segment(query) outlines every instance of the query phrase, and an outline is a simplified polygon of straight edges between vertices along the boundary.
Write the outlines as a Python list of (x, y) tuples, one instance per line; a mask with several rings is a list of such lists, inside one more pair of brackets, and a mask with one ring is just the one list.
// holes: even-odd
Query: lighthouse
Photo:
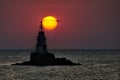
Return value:
[(34, 65), (48, 65), (52, 63), (54, 63), (52, 62), (56, 59), (55, 58), (54, 54), (48, 52), (47, 48), (46, 39), (45, 32), (43, 28), (42, 21), (41, 21), (39, 30), (37, 38), (36, 51), (31, 53), (30, 59), (30, 63)]
[(44, 30), (43, 29), (42, 21), (41, 21), (39, 33), (38, 34), (36, 48), (36, 52), (39, 54), (43, 54), (48, 52), (47, 49), (46, 39)]

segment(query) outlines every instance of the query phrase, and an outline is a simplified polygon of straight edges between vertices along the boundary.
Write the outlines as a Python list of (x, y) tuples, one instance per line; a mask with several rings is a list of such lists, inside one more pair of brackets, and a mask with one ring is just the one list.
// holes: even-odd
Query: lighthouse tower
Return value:
[(40, 29), (38, 33), (37, 42), (36, 47), (36, 51), (31, 53), (30, 59), (30, 63), (33, 65), (47, 65), (52, 64), (55, 59), (55, 58), (54, 54), (50, 53), (47, 51), (47, 47), (45, 33), (43, 29), (42, 21), (41, 20)]
[(36, 52), (39, 54), (47, 53), (48, 52), (47, 49), (46, 40), (45, 33), (43, 29), (42, 21), (41, 20), (40, 29), (40, 30), (38, 34), (36, 48)]

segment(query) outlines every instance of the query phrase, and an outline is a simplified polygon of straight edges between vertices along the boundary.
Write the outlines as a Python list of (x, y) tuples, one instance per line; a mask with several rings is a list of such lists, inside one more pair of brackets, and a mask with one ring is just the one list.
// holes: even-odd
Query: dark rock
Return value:
[(65, 58), (55, 58), (54, 54), (50, 53), (39, 54), (34, 52), (35, 53), (31, 53), (30, 60), (30, 64), (33, 65), (81, 65), (77, 63), (75, 63), (71, 62), (73, 61), (68, 60)]
[(55, 58), (54, 54), (50, 53), (40, 54), (33, 52), (35, 53), (31, 53), (30, 60), (31, 61), (26, 61), (22, 63), (17, 63), (12, 65), (30, 65), (35, 66), (33, 65), (37, 66), (41, 66), (54, 65), (82, 65), (78, 63), (73, 63), (72, 61), (68, 60), (67, 59), (63, 57), (64, 58)]
[(30, 59), (30, 63), (34, 65), (48, 65), (52, 64), (55, 59), (55, 56), (51, 53), (37, 54), (39, 53), (31, 53)]

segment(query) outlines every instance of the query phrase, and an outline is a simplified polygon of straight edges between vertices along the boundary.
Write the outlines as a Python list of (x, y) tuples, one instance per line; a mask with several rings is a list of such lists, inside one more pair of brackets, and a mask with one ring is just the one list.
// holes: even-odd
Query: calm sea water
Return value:
[(77, 66), (38, 66), (26, 66), (18, 65), (20, 66), (14, 65), (14, 66), (10, 64), (25, 62), (23, 61), (29, 61), (30, 57), (30, 53), (34, 51), (35, 50), (0, 50), (0, 80), (120, 80), (120, 51), (119, 49), (115, 50), (111, 49), (81, 49), (77, 50), (73, 49), (63, 49), (59, 50), (55, 49), (53, 50), (49, 50), (49, 52), (53, 53), (57, 57), (65, 57), (70, 60), (77, 63), (81, 63), (83, 65)]

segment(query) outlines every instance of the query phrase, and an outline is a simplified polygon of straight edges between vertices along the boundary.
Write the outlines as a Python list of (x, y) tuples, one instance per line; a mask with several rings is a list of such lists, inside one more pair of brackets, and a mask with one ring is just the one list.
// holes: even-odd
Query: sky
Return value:
[(36, 43), (36, 39), (38, 34), (40, 21), (46, 16), (51, 15), (55, 17), (59, 20), (58, 26), (54, 30), (50, 31), (49, 30), (45, 30), (45, 34), (47, 38), (47, 44), (49, 49), (120, 49), (120, 0), (0, 0), (0, 49), (35, 49)]

